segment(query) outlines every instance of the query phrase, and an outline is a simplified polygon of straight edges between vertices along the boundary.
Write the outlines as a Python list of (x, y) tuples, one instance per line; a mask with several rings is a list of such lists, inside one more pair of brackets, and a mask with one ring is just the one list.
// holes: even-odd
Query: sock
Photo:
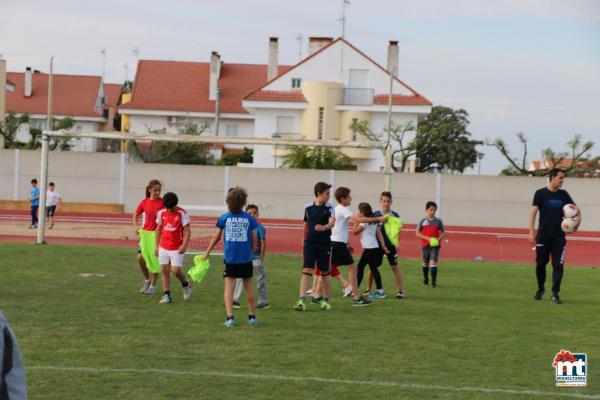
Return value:
[(150, 285), (149, 288), (153, 288), (154, 290), (155, 286), (154, 285)]
[(152, 281), (149, 279), (145, 279), (144, 281), (145, 283), (149, 283)]
[(432, 284), (435, 285), (436, 283), (438, 269), (438, 267), (437, 265), (433, 265), (431, 266)]
[(306, 297), (302, 296), (301, 295), (300, 300), (302, 303), (305, 303), (305, 298)]
[(382, 289), (377, 289), (376, 292), (380, 294), (383, 294), (384, 292), (384, 290)]
[(256, 319), (256, 316), (253, 314), (249, 314), (248, 317), (248, 319)]
[(232, 315), (227, 315), (226, 318), (228, 320), (234, 319), (234, 316)]
[(424, 279), (425, 284), (426, 283), (428, 283), (429, 279), (428, 280), (429, 267), (424, 265), (422, 267)]
[(190, 285), (189, 281), (185, 280), (187, 281), (185, 281), (182, 283), (182, 287), (184, 287), (184, 288), (189, 286)]
[(323, 300), (326, 302), (329, 302), (329, 298), (327, 297), (326, 299), (324, 296)]
[(170, 298), (171, 294), (170, 290), (166, 290), (168, 291), (164, 291), (164, 294), (169, 296)]

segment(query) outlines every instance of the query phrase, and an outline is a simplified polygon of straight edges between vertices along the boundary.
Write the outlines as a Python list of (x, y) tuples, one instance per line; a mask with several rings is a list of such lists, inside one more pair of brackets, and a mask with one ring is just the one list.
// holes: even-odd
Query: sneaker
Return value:
[(426, 287), (430, 286), (429, 285), (429, 281), (425, 280), (423, 282), (423, 286)]
[(398, 291), (395, 297), (399, 299), (404, 299), (405, 297), (405, 293), (402, 291)]
[(320, 310), (323, 311), (327, 311), (331, 310), (331, 306), (330, 303), (324, 300), (321, 300), (320, 305)]
[(305, 311), (306, 307), (305, 303), (303, 301), (299, 300), (298, 300), (293, 307), (294, 310), (299, 311)]
[(318, 297), (318, 298), (313, 297), (311, 301), (311, 304), (316, 305), (320, 305), (322, 301), (322, 297)]
[(239, 302), (235, 302), (234, 300), (233, 304), (233, 308), (236, 309), (240, 309), (241, 307), (240, 303)]
[(232, 327), (235, 326), (236, 323), (234, 318), (229, 318), (224, 322), (224, 326), (228, 327)]
[(376, 292), (368, 297), (376, 299), (381, 299), (386, 298), (386, 297), (385, 293), (380, 292)]
[(258, 309), (266, 309), (270, 308), (270, 305), (267, 303), (263, 303), (265, 304), (259, 304), (255, 307)]
[(430, 285), (430, 288), (436, 288), (437, 286), (437, 285), (433, 283), (433, 284)]
[(191, 282), (188, 281), (188, 286), (182, 288), (183, 292), (183, 300), (189, 300), (189, 297), (190, 299), (192, 293), (192, 289)]
[(553, 294), (551, 297), (551, 302), (555, 304), (562, 304), (562, 302), (558, 295), (559, 294)]
[(313, 292), (313, 291), (314, 290), (310, 289), (306, 291), (306, 296), (312, 296)]
[(38, 224), (34, 224), (33, 227), (33, 229), (37, 229), (38, 228)]
[(545, 293), (545, 289), (540, 289), (542, 290), (537, 290), (535, 295), (534, 298), (536, 300), (541, 300), (543, 296)]
[(248, 324), (252, 326), (256, 326), (257, 324), (257, 320), (255, 316), (249, 316), (248, 320)]
[(342, 297), (346, 298), (351, 296), (353, 292), (352, 288), (350, 285), (343, 289), (343, 295)]
[(146, 295), (154, 295), (156, 292), (156, 288), (153, 286), (149, 286), (147, 290), (143, 293)]
[(142, 287), (140, 288), (139, 293), (144, 295), (149, 288), (151, 284), (150, 281), (145, 281)]
[(48, 228), (50, 231), (53, 227), (54, 225), (55, 224), (51, 223)]
[(29, 227), (28, 225), (28, 229), (33, 229), (36, 227), (34, 225), (30, 225)]
[(159, 304), (167, 304), (172, 302), (171, 296), (167, 294), (164, 294), (159, 302)]
[(372, 301), (365, 299), (367, 298), (361, 297), (360, 299), (356, 300), (354, 300), (353, 305), (354, 306), (367, 306), (372, 304)]
[(368, 297), (370, 294), (371, 293), (369, 289), (368, 289), (363, 293), (363, 297), (364, 296)]

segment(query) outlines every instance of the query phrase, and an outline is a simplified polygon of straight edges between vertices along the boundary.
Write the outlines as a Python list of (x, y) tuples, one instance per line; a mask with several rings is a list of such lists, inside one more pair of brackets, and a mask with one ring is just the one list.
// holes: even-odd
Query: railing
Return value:
[(374, 89), (362, 88), (345, 88), (343, 91), (343, 95), (342, 104), (347, 105), (369, 106), (373, 104)]

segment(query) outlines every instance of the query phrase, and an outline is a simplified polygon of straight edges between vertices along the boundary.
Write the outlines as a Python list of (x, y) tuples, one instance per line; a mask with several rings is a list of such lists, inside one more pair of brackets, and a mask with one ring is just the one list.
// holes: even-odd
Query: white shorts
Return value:
[(159, 247), (158, 257), (160, 265), (167, 265), (170, 263), (172, 267), (182, 267), (183, 265), (184, 254), (180, 254), (177, 250), (167, 250)]

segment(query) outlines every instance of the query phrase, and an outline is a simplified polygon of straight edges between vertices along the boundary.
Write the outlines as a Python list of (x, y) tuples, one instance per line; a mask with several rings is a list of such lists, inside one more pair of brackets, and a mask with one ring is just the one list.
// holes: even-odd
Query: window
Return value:
[(323, 138), (323, 129), (324, 113), (324, 109), (323, 107), (319, 107), (318, 113), (318, 140), (324, 139)]
[(226, 136), (231, 137), (237, 137), (238, 135), (238, 125), (226, 125)]
[(167, 125), (170, 126), (175, 126), (177, 122), (177, 120), (175, 116), (168, 116), (167, 119)]
[(292, 78), (291, 81), (291, 88), (294, 89), (299, 89), (301, 86), (301, 78)]
[(352, 121), (351, 129), (352, 133), (352, 141), (356, 141), (357, 139), (357, 130), (355, 126), (358, 122), (358, 120), (357, 118), (353, 118)]
[(78, 132), (82, 131), (82, 126), (80, 125), (76, 125), (75, 130)]
[(283, 134), (290, 134), (294, 133), (294, 117), (290, 116), (277, 116), (277, 129), (276, 133)]

